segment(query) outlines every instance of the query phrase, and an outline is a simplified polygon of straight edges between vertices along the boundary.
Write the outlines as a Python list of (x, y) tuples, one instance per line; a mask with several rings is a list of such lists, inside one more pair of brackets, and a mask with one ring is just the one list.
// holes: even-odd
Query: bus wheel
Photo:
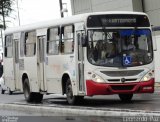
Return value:
[(73, 92), (71, 82), (69, 78), (66, 83), (66, 92), (67, 102), (72, 105), (76, 104), (78, 100), (77, 101), (78, 97), (73, 95)]
[(133, 95), (134, 94), (119, 94), (119, 98), (120, 98), (122, 102), (131, 102)]
[(43, 98), (43, 94), (38, 93), (34, 93), (35, 97), (35, 102), (39, 103), (42, 102)]
[(4, 94), (5, 92), (6, 91), (2, 89), (1, 92), (1, 94)]
[(25, 78), (23, 85), (24, 96), (26, 101), (29, 102), (33, 102), (34, 98), (34, 94), (31, 92), (30, 91), (29, 81), (28, 78)]

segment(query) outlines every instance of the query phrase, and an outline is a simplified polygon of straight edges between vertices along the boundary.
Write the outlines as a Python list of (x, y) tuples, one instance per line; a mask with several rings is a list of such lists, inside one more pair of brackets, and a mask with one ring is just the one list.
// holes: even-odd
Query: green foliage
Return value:
[(12, 7), (14, 0), (0, 0), (0, 24), (3, 24), (3, 29), (6, 29), (6, 19), (5, 18), (10, 16), (10, 14), (13, 10)]

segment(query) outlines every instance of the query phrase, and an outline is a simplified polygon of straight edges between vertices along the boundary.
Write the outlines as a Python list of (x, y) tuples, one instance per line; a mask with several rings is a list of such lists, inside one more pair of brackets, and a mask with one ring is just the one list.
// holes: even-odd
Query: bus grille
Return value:
[(132, 90), (133, 89), (135, 85), (128, 85), (130, 86), (126, 85), (128, 86), (112, 86), (110, 87), (114, 90)]
[(108, 76), (113, 77), (119, 77), (130, 76), (134, 76), (139, 74), (145, 70), (128, 70), (124, 71), (102, 71), (100, 72)]
[[(112, 82), (120, 82), (122, 80), (120, 79), (107, 79), (107, 81)], [(130, 81), (134, 82), (138, 79), (134, 78), (132, 79), (125, 79), (125, 82), (130, 82)]]

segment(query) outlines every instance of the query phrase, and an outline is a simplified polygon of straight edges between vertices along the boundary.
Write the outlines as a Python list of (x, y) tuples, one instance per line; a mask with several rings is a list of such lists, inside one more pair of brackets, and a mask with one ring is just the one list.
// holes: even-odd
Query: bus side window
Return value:
[(61, 49), (62, 53), (69, 54), (70, 54), (74, 52), (74, 26), (72, 25), (68, 25), (70, 26), (64, 26), (64, 31), (63, 32), (65, 33), (62, 33), (62, 46), (61, 44), (62, 47), (62, 51)]
[(25, 48), (24, 49), (26, 50), (24, 51), (26, 56), (29, 57), (34, 56), (36, 52), (36, 32), (34, 31), (30, 32), (27, 32), (25, 35)]
[(48, 30), (47, 34), (48, 32), (47, 43), (47, 53), (51, 55), (57, 55), (59, 52), (59, 43), (60, 39), (59, 32), (60, 29), (58, 28), (52, 28), (48, 29)]
[(13, 40), (11, 35), (9, 35), (5, 37), (5, 57), (10, 58), (13, 56), (13, 41), (12, 43)]

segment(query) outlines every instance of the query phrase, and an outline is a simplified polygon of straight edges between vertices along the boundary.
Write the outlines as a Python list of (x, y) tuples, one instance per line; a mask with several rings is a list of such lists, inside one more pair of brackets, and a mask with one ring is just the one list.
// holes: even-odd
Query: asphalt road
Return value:
[[(46, 106), (54, 106), (74, 108), (80, 108), (89, 107), (92, 109), (100, 110), (111, 109), (117, 109), (126, 110), (124, 109), (136, 110), (155, 111), (160, 111), (160, 92), (158, 91), (157, 91), (153, 94), (138, 94), (134, 95), (132, 102), (128, 103), (122, 103), (117, 95), (102, 96), (90, 97), (85, 97), (84, 101), (80, 104), (75, 106), (68, 105), (66, 101), (65, 96), (59, 95), (44, 95), (44, 97), (43, 101), (41, 105)], [(13, 93), (13, 95), (8, 95), (8, 93), (3, 94), (5, 95), (0, 94), (0, 103), (7, 103), (22, 104), (27, 105), (27, 104), (22, 93)]]
[[(127, 111), (136, 111), (141, 110), (149, 112), (160, 112), (160, 90), (155, 90), (157, 91), (153, 94), (140, 94), (134, 95), (132, 102), (128, 103), (122, 103), (117, 95), (102, 96), (90, 97), (85, 97), (84, 101), (80, 104), (75, 106), (68, 105), (66, 101), (65, 96), (59, 95), (44, 95), (44, 98), (42, 103), (41, 104), (37, 104), (36, 106), (52, 107), (66, 108), (77, 109), (89, 109), (94, 111), (101, 110), (108, 111), (106, 110), (122, 111), (126, 110)], [(117, 122), (121, 121), (122, 122), (128, 121), (128, 119), (123, 116), (115, 117), (112, 116), (108, 117), (103, 117), (93, 116), (89, 117), (79, 116), (72, 114), (67, 114), (63, 116), (62, 115), (58, 113), (54, 113), (53, 116), (41, 116), (41, 114), (35, 112), (25, 111), (12, 110), (6, 109), (8, 110), (1, 110), (0, 108), (0, 122), (4, 120), (1, 119), (4, 119), (3, 116), (18, 116), (18, 121), (15, 122), (23, 122), (34, 121), (45, 122), (43, 121), (50, 122), (74, 122), (106, 122), (110, 121)], [(32, 103), (28, 104), (24, 99), (24, 97), (22, 93), (16, 92), (17, 93), (13, 93), (13, 95), (9, 95), (8, 93), (3, 94), (5, 95), (0, 94), (0, 104), (12, 104), (16, 105), (33, 106), (36, 104)], [(146, 121), (151, 122), (150, 120), (153, 118), (139, 118), (138, 119), (142, 119), (142, 121), (144, 121), (143, 119), (148, 120)], [(160, 121), (160, 117), (156, 118), (155, 118), (154, 122), (158, 122)], [(132, 119), (136, 118), (131, 118), (131, 121), (133, 121)], [(136, 119), (134, 121), (137, 121), (137, 117)]]

